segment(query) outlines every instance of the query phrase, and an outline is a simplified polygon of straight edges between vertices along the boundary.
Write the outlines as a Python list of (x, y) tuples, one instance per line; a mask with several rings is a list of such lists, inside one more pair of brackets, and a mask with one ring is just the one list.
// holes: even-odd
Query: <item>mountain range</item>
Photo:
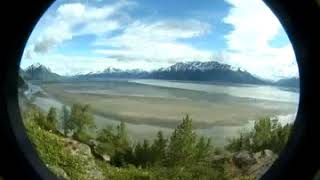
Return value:
[(30, 66), (24, 70), (20, 69), (20, 75), (25, 79), (37, 80), (44, 81), (51, 81), (67, 79), (70, 80), (88, 80), (92, 79), (123, 78), (130, 79), (128, 78), (139, 79), (153, 79), (174, 80), (197, 81), (207, 81), (222, 82), (235, 83), (258, 84), (270, 84), (282, 86), (299, 87), (297, 83), (300, 79), (296, 78), (282, 79), (276, 82), (272, 83), (268, 81), (259, 78), (253, 75), (246, 71), (240, 69), (236, 69), (227, 64), (223, 64), (215, 61), (199, 62), (201, 61), (193, 61), (189, 62), (180, 62), (170, 66), (166, 68), (161, 68), (156, 70), (150, 71), (151, 72), (138, 69), (129, 70), (125, 70), (109, 67), (102, 71), (86, 73), (67, 77), (59, 75), (53, 72), (48, 68), (43, 65), (39, 64), (34, 64)]
[(278, 80), (275, 84), (279, 86), (292, 87), (299, 88), (300, 86), (299, 78), (295, 77), (291, 77), (293, 78), (286, 78)]
[(33, 64), (26, 68), (25, 70), (21, 69), (20, 70), (20, 76), (25, 79), (28, 80), (32, 80), (47, 81), (51, 81), (60, 80), (64, 77), (53, 72), (47, 67), (39, 63), (35, 64)]

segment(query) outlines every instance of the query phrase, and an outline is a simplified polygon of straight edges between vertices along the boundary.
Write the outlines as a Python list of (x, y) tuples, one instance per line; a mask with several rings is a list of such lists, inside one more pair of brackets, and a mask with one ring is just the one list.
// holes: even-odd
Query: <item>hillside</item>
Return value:
[(261, 79), (244, 70), (233, 68), (229, 65), (213, 61), (202, 62), (198, 61), (192, 61), (190, 62), (180, 62), (165, 68), (161, 68), (149, 72), (140, 69), (126, 70), (110, 67), (109, 67), (102, 71), (76, 75), (69, 77), (59, 75), (53, 72), (47, 67), (38, 63), (30, 66), (24, 70), (20, 68), (20, 76), (26, 80), (30, 80), (51, 81), (68, 79), (71, 80), (82, 80), (115, 78), (134, 79), (152, 79), (173, 80), (196, 81), (203, 81), (222, 82), (233, 83), (256, 84), (266, 84), (280, 86), (299, 88), (299, 78), (294, 77), (281, 79), (275, 82)]
[(291, 78), (286, 78), (278, 80), (275, 84), (279, 86), (293, 87), (298, 88), (299, 88), (300, 85), (299, 78), (295, 77)]
[(203, 62), (195, 61), (192, 62), (182, 63), (177, 63), (169, 67), (164, 69), (160, 69), (151, 73), (150, 78), (157, 79), (177, 80), (200, 81), (217, 81), (222, 82), (241, 83), (258, 84), (262, 84), (265, 82), (254, 76), (247, 71), (237, 70), (232, 70), (231, 66), (226, 64), (222, 64), (214, 61)]
[(149, 72), (137, 69), (133, 70), (122, 70), (110, 67), (105, 70), (101, 72), (91, 72), (91, 73), (74, 76), (74, 78), (79, 79), (102, 78), (136, 78), (153, 79), (176, 80), (201, 81), (215, 81), (224, 82), (239, 83), (260, 84), (264, 84), (265, 82), (246, 71), (239, 70), (233, 70), (230, 65), (220, 63), (213, 61), (204, 62), (196, 61), (187, 62), (186, 63), (180, 62), (166, 68), (162, 68)]
[(24, 79), (28, 80), (32, 80), (49, 81), (59, 80), (63, 77), (53, 72), (48, 68), (43, 65), (42, 65), (38, 63), (36, 64), (34, 64), (28, 67), (24, 70), (20, 70), (20, 74)]

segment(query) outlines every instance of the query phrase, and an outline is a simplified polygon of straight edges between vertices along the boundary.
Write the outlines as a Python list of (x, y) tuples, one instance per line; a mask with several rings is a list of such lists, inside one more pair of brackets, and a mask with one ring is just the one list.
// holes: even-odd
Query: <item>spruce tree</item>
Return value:
[(192, 120), (188, 115), (183, 119), (181, 124), (176, 127), (171, 137), (170, 138), (170, 142), (168, 147), (167, 160), (167, 165), (170, 166), (178, 166), (176, 165), (184, 166), (188, 164), (193, 163), (192, 162), (195, 152), (196, 135), (192, 127)]
[(159, 162), (161, 164), (164, 160), (166, 156), (167, 141), (168, 140), (164, 138), (163, 135), (162, 131), (160, 131), (157, 133), (157, 137), (154, 141), (151, 148), (152, 150), (152, 163), (156, 163)]
[(57, 113), (56, 108), (51, 107), (49, 110), (48, 114), (47, 115), (46, 121), (47, 121), (45, 126), (47, 127), (44, 127), (48, 130), (57, 131), (57, 123), (58, 125)]
[(67, 136), (70, 131), (72, 130), (72, 126), (70, 120), (70, 111), (68, 109), (66, 105), (63, 105), (61, 114), (62, 126), (64, 135)]

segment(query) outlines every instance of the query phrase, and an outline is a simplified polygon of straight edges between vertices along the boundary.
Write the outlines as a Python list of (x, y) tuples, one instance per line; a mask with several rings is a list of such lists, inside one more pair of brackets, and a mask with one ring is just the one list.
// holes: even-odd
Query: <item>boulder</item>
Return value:
[(254, 158), (256, 159), (257, 163), (248, 168), (247, 173), (249, 175), (255, 177), (257, 179), (261, 178), (264, 173), (269, 169), (278, 156), (270, 150), (267, 149), (260, 152), (258, 152), (254, 154)]
[(65, 138), (64, 140), (65, 148), (69, 150), (73, 156), (74, 155), (75, 155), (86, 161), (85, 167), (86, 171), (82, 179), (98, 180), (102, 180), (105, 179), (101, 170), (96, 164), (94, 160), (93, 154), (90, 147), (87, 144), (81, 143), (77, 141), (70, 138)]
[(235, 165), (240, 168), (243, 169), (241, 168), (246, 168), (256, 163), (257, 162), (252, 153), (249, 152), (245, 150), (244, 150), (242, 151), (241, 151), (235, 154), (234, 155), (232, 159)]
[(48, 169), (54, 173), (56, 175), (57, 179), (62, 180), (70, 180), (70, 178), (63, 169), (57, 166), (49, 165), (47, 165)]

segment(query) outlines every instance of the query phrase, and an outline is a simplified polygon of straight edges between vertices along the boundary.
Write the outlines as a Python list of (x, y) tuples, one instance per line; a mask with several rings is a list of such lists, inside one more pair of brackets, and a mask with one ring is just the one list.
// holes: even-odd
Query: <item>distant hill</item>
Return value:
[(147, 78), (149, 74), (147, 71), (139, 70), (140, 69), (128, 70), (123, 70), (115, 68), (109, 67), (104, 70), (105, 71), (96, 72), (92, 72), (75, 76), (74, 77), (79, 79), (102, 78), (137, 78), (135, 79), (143, 78)]
[(85, 80), (97, 78), (101, 79), (110, 78), (119, 78), (150, 79), (178, 80), (195, 81), (207, 81), (224, 82), (237, 83), (260, 84), (266, 84), (266, 81), (262, 80), (246, 71), (241, 70), (232, 68), (230, 65), (224, 64), (214, 61), (201, 62), (199, 61), (193, 61), (191, 62), (180, 62), (166, 68), (161, 68), (150, 72), (138, 69), (130, 70), (123, 70), (115, 68), (109, 67), (102, 71), (76, 75), (71, 77), (67, 77), (61, 76), (53, 72), (48, 68), (43, 65), (39, 64), (35, 64), (30, 66), (25, 70), (20, 70), (20, 74), (24, 79), (29, 80), (34, 80), (49, 81), (65, 79), (74, 80)]
[(24, 79), (28, 80), (32, 80), (49, 81), (59, 80), (63, 77), (53, 72), (48, 68), (43, 65), (39, 64), (34, 64), (28, 67), (24, 70), (20, 70), (20, 74)]
[(278, 81), (274, 84), (279, 86), (294, 87), (298, 88), (300, 87), (299, 78), (295, 77), (291, 78), (286, 78), (278, 80)]
[(225, 82), (240, 83), (263, 84), (264, 81), (252, 75), (248, 72), (240, 70), (232, 70), (231, 66), (226, 64), (222, 64), (214, 61), (203, 62), (197, 61), (187, 62), (186, 63), (180, 62), (166, 68), (162, 68), (149, 72), (137, 69), (135, 70), (129, 70), (127, 71), (109, 67), (105, 70), (101, 72), (93, 72), (86, 74), (78, 75), (75, 77), (81, 79), (96, 78), (137, 78), (154, 79), (177, 80), (200, 81), (214, 81)]
[(152, 72), (148, 78), (158, 79), (179, 80), (202, 81), (215, 81), (224, 82), (241, 83), (258, 84), (262, 84), (265, 82), (246, 71), (239, 70), (233, 70), (230, 65), (219, 63), (214, 61), (202, 62), (196, 61), (192, 61), (194, 62), (177, 63), (167, 68), (163, 68)]

